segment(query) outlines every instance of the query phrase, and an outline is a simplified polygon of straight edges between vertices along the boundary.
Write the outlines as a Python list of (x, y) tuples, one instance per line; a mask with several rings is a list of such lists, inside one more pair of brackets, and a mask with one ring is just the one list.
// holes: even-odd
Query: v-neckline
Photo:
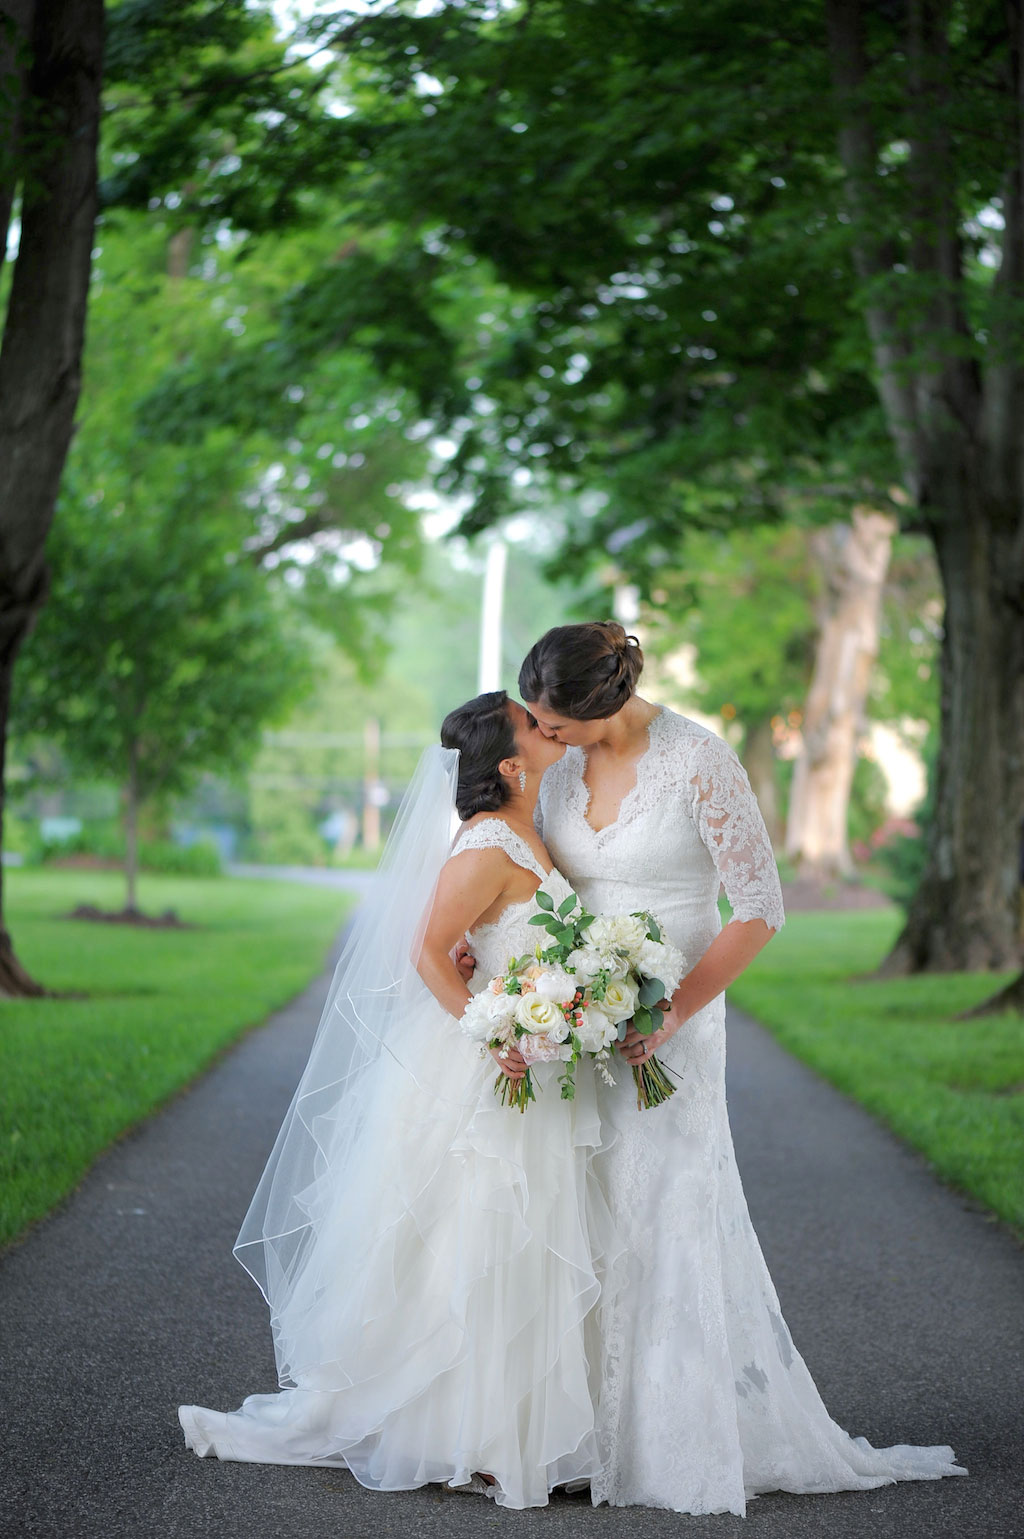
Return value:
[(620, 801), (615, 819), (598, 829), (594, 828), (587, 815), (592, 799), (591, 789), (586, 780), (587, 756), (584, 749), (580, 748), (579, 781), (583, 794), (580, 812), (583, 823), (595, 839), (621, 824), (624, 811), (640, 787), (642, 766), (653, 750), (655, 724), (663, 718), (665, 708), (659, 705), (655, 714), (646, 725), (647, 746), (634, 763), (635, 775), (634, 783), (624, 794)]

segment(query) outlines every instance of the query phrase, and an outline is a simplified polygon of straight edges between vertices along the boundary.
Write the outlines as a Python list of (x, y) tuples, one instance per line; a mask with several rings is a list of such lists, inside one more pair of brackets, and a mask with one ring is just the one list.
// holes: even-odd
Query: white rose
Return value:
[(606, 1016), (611, 1023), (616, 1024), (632, 1016), (636, 1008), (638, 992), (632, 983), (624, 979), (612, 979), (608, 983), (603, 1000), (594, 1000), (588, 1008), (598, 1010)]
[(515, 1020), (530, 1033), (551, 1035), (554, 1040), (563, 1040), (568, 1031), (561, 1011), (553, 1002), (542, 997), (536, 991), (521, 996), (517, 1001), (515, 1009)]
[(550, 968), (541, 972), (534, 982), (534, 988), (537, 995), (556, 1004), (569, 1003), (574, 997), (579, 984), (569, 973), (560, 968)]

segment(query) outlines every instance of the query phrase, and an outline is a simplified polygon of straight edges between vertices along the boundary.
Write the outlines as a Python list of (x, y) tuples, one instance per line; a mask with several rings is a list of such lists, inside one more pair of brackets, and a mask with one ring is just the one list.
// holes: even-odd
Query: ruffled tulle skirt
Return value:
[[(282, 1309), (272, 1319), (279, 1365), (286, 1364), (288, 1388), (250, 1396), (233, 1412), (183, 1405), (178, 1412), (187, 1444), (198, 1454), (243, 1461), (347, 1467), (367, 1488), (405, 1490), (430, 1482), (467, 1483), (476, 1471), (494, 1476), (497, 1503), (519, 1508), (544, 1504), (553, 1486), (595, 1477), (602, 1465), (596, 1422), (600, 1352), (598, 1307), (609, 1278), (621, 1269), (615, 1227), (590, 1165), (602, 1141), (591, 1065), (577, 1069), (577, 1099), (560, 1100), (556, 1064), (534, 1066), (537, 1100), (522, 1114), (501, 1105), (492, 1091), (495, 1069), (434, 1006), (407, 1024), (401, 1055), (381, 1057), (364, 1083), (360, 1133), (340, 1166), (325, 1171), (308, 1203), (321, 1213), (316, 1237)], [(443, 1062), (443, 1096), (433, 1096), (419, 1064)]]

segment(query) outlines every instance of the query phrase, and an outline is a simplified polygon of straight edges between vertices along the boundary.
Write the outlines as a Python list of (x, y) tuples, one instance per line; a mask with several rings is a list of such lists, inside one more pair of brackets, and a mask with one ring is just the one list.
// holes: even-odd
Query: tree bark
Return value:
[[(46, 992), (42, 986), (32, 979), (19, 962), (14, 952), (11, 939), (4, 924), (0, 919), (0, 998), (23, 997), (38, 997)], [(3, 783), (4, 758), (10, 697), (10, 675), (0, 676), (0, 787)], [(2, 796), (0, 796), (0, 817), (2, 817)]]
[(904, 928), (881, 970), (885, 976), (918, 971), (1005, 969), (1020, 964), (1019, 902), (1021, 813), (1024, 806), (1024, 564), (1020, 528), (994, 515), (975, 474), (951, 485), (951, 515), (935, 525), (935, 541), (947, 599), (947, 614), (941, 656), (941, 752), (937, 763), (935, 815), (928, 833), (928, 861), (922, 883), (911, 904)]
[(970, 1020), (1001, 1013), (1014, 1012), (1024, 1015), (1024, 974), (1020, 974), (1016, 979), (988, 999), (972, 1009), (961, 1013), (956, 1018), (960, 1020)]
[[(6, 207), (10, 209), (16, 175), (21, 181), (21, 233), (0, 350), (0, 699), (6, 704), (0, 725), (4, 730), (16, 655), (47, 592), (45, 546), (71, 436), (80, 387), (80, 369), (96, 209), (97, 155), (104, 25), (103, 0), (42, 0), (33, 7), (29, 35), (31, 55), (23, 90), (22, 123), (31, 133), (32, 155), (19, 154), (5, 184)], [(0, 917), (0, 990), (23, 994), (26, 985)], [(0, 835), (2, 839), (3, 794), (0, 780)]]
[(783, 831), (780, 817), (775, 772), (776, 760), (771, 719), (766, 717), (747, 726), (742, 755), (743, 763), (760, 808), (773, 846), (777, 847), (782, 843)]
[(138, 838), (139, 826), (138, 745), (132, 741), (129, 750), (128, 778), (125, 790), (125, 834), (126, 914), (137, 914)]
[(859, 739), (864, 727), (867, 691), (878, 646), (882, 594), (896, 528), (895, 516), (857, 507), (849, 524), (837, 524), (816, 532), (810, 546), (824, 577), (818, 647), (802, 725), (802, 747), (794, 768), (785, 851), (802, 873), (819, 878), (848, 877), (854, 874), (847, 833), (849, 802)]
[(863, 41), (866, 0), (826, 0), (828, 35), (857, 271), (872, 287), (867, 317), (881, 401), (907, 483), (936, 551), (947, 603), (941, 666), (941, 730), (936, 777), (936, 805), (924, 877), (911, 903), (906, 924), (882, 972), (1016, 967), (1021, 955), (1017, 918), (1019, 820), (1024, 802), (1024, 448), (1020, 427), (1024, 375), (1024, 2), (1011, 0), (993, 14), (993, 43), (1006, 42), (1002, 101), (1013, 128), (1008, 144), (1001, 265), (992, 288), (992, 340), (980, 365), (968, 320), (957, 206), (957, 170), (950, 134), (954, 92), (948, 53), (949, 0), (907, 0), (905, 45), (908, 73), (908, 242), (900, 263), (913, 285), (909, 302), (901, 312), (899, 280), (878, 234), (879, 222), (872, 204), (879, 164), (871, 127), (872, 85)]
[(36, 0), (3, 0), (0, 10), (0, 147), (0, 262), (5, 261), (10, 223), (18, 181), (17, 163), (20, 154), (24, 97), (27, 89), (31, 48), (31, 32)]

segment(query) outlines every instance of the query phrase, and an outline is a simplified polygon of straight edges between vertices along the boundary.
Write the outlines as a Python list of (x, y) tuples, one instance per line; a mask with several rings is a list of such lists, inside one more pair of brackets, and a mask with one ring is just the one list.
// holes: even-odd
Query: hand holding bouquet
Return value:
[[(623, 1039), (629, 1019), (645, 1034), (655, 1029), (655, 1005), (676, 987), (685, 965), (679, 951), (663, 940), (658, 922), (648, 913), (600, 918), (587, 912), (572, 892), (557, 907), (551, 896), (540, 888), (535, 896), (539, 912), (528, 921), (547, 930), (550, 944), (511, 960), (505, 973), (495, 978), (469, 1002), (461, 1022), (464, 1032), (501, 1057), (514, 1045), (527, 1062), (527, 1074), (517, 1083), (500, 1073), (494, 1086), (502, 1101), (523, 1111), (535, 1095), (530, 1066), (536, 1062), (561, 1061), (565, 1066), (559, 1080), (563, 1100), (575, 1096), (574, 1066), (585, 1053), (594, 1059), (603, 1078), (613, 1084), (608, 1065), (613, 1042)], [(656, 1106), (674, 1092), (663, 1067), (653, 1057), (634, 1072), (640, 1107)]]
[[(589, 917), (582, 944), (567, 960), (605, 1010), (616, 1019), (618, 1041), (624, 1039), (630, 1021), (641, 1035), (648, 1035), (662, 1026), (661, 1001), (672, 997), (687, 966), (681, 952), (664, 938), (661, 923), (647, 910), (625, 915)], [(667, 1071), (654, 1055), (632, 1070), (636, 1087), (638, 1108), (651, 1109), (675, 1094)]]

